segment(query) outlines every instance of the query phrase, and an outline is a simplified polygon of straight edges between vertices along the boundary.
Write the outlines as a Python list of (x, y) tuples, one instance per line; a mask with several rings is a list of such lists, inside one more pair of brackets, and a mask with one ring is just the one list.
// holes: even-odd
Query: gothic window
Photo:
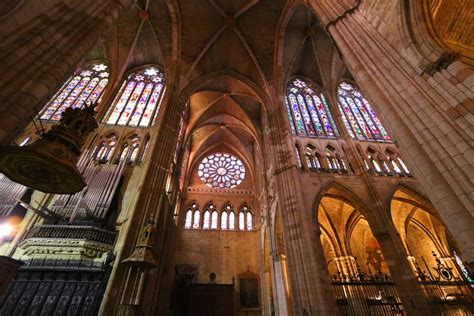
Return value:
[(332, 138), (340, 136), (326, 101), (322, 93), (301, 79), (297, 78), (290, 82), (286, 91), (286, 98), (285, 103), (292, 133), (296, 135), (312, 137), (328, 137)]
[(101, 99), (100, 98), (109, 80), (108, 66), (103, 63), (90, 64), (91, 65), (78, 68), (70, 78), (66, 82), (46, 105), (39, 115), (41, 119), (47, 120), (58, 121), (65, 109), (69, 107), (76, 108), (82, 108), (88, 101), (93, 103)]
[(115, 134), (111, 134), (104, 139), (99, 145), (95, 147), (93, 156), (95, 160), (99, 160), (101, 162), (108, 162), (114, 153), (117, 142), (117, 137)]
[(364, 97), (360, 90), (352, 84), (345, 82), (341, 82), (338, 89), (338, 102), (343, 122), (350, 135), (353, 139), (374, 141), (387, 142), (391, 142), (392, 140), (383, 126), (380, 120), (370, 104)]
[(398, 155), (398, 154), (393, 152), (389, 149), (388, 148), (385, 152), (387, 160), (390, 164), (394, 172), (398, 175), (402, 176), (406, 175), (409, 176), (411, 175), (409, 171), (403, 161)]
[(235, 228), (235, 214), (232, 210), (229, 214), (229, 228), (230, 230), (234, 230)]
[(227, 230), (228, 228), (228, 224), (227, 219), (228, 215), (226, 211), (223, 211), (221, 215), (221, 229), (223, 230)]
[(196, 229), (199, 228), (200, 228), (200, 212), (201, 211), (197, 210), (194, 212), (193, 219), (193, 224), (192, 228)]
[(239, 230), (245, 230), (245, 215), (244, 211), (240, 211), (239, 214)]
[(318, 154), (314, 152), (316, 148), (312, 147), (314, 146), (308, 145), (305, 152), (306, 163), (309, 170), (316, 171), (321, 169), (321, 164), (320, 159)]
[(404, 172), (408, 175), (410, 175), (411, 174), (407, 167), (403, 161), (399, 156), (397, 159), (400, 164), (402, 167)]
[(249, 211), (247, 211), (247, 230), (252, 230), (253, 228), (253, 220), (252, 213)]
[(201, 180), (207, 185), (214, 188), (233, 188), (239, 185), (245, 178), (245, 168), (240, 160), (236, 157), (232, 155), (223, 153), (216, 153), (208, 156), (203, 159), (198, 168), (198, 174)]
[(159, 110), (164, 88), (164, 74), (158, 68), (150, 66), (142, 69), (131, 74), (124, 81), (120, 89), (118, 94), (104, 119), (105, 123), (110, 124), (147, 127), (153, 125), (158, 115)]
[(189, 209), (186, 213), (185, 224), (185, 228), (191, 228), (192, 224), (193, 213), (191, 209)]
[(371, 163), (377, 174), (383, 174), (383, 172), (378, 160), (377, 155), (377, 153), (373, 150), (369, 148), (368, 153), (368, 161)]
[(126, 159), (128, 151), (128, 144), (123, 144), (121, 149), (120, 154), (118, 158), (118, 161), (124, 161)]
[(212, 213), (211, 222), (211, 229), (217, 229), (218, 225), (218, 213), (215, 209)]
[(210, 229), (211, 220), (210, 217), (210, 211), (208, 210), (206, 210), (204, 214), (203, 224), (203, 228), (206, 229)]

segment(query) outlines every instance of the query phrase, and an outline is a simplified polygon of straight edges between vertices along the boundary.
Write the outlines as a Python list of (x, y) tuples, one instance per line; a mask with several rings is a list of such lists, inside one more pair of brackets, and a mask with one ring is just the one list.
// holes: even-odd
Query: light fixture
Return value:
[(8, 223), (3, 223), (1, 224), (0, 225), (0, 240), (6, 238), (4, 237), (9, 237), (13, 235), (14, 229), (13, 225), (12, 225)]
[(20, 146), (0, 146), (0, 172), (4, 174), (11, 180), (27, 187), (47, 193), (62, 194), (73, 194), (83, 189), (86, 184), (76, 165), (83, 145), (87, 136), (98, 127), (97, 123), (94, 117), (96, 104), (89, 104), (82, 109), (67, 108), (63, 113), (59, 123), (51, 128), (42, 138), (30, 145)]

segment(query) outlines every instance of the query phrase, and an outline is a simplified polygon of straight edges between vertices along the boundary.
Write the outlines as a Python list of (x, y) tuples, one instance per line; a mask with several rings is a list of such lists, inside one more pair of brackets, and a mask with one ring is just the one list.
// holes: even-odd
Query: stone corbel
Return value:
[(434, 74), (442, 69), (447, 69), (448, 66), (454, 62), (459, 59), (459, 54), (454, 52), (444, 52), (436, 61), (432, 62), (427, 65), (426, 66), (423, 71), (421, 75), (426, 74), (430, 76), (433, 76)]

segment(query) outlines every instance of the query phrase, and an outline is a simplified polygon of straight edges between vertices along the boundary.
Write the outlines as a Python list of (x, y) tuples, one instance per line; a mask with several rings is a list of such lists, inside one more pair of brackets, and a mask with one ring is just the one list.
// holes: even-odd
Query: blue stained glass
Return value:
[(164, 76), (158, 68), (154, 67), (147, 67), (131, 74), (127, 78), (124, 82), (118, 96), (115, 100), (112, 107), (114, 110), (110, 111), (104, 120), (109, 124), (127, 125), (134, 126), (147, 127), (153, 124), (158, 115), (159, 110), (164, 88)]
[(287, 99), (285, 97), (285, 101), (284, 101), (287, 112), (288, 118), (289, 121), (292, 134), (296, 134), (296, 131), (292, 117), (290, 107), (289, 107)]
[(312, 121), (308, 112), (306, 106), (303, 96), (300, 94), (297, 95), (297, 100), (303, 117), (307, 133), (310, 135), (316, 135), (316, 133), (313, 126)]
[[(334, 137), (339, 135), (337, 128), (327, 105), (322, 94), (316, 92), (304, 81), (296, 77), (289, 85), (287, 89), (287, 95), (288, 101), (287, 110), (293, 134), (295, 134), (312, 137)], [(295, 125), (291, 125), (292, 121)]]
[(306, 135), (306, 131), (304, 125), (300, 112), (296, 98), (293, 94), (290, 94), (288, 98), (293, 112), (293, 116), (295, 120), (298, 133), (302, 135)]
[(93, 64), (76, 70), (73, 76), (68, 79), (68, 80), (48, 103), (41, 113), (40, 118), (48, 120), (59, 120), (64, 110), (69, 107), (77, 108), (83, 106), (86, 100), (96, 101), (99, 98), (108, 82), (108, 79), (101, 79), (103, 78), (108, 77), (107, 66), (104, 64), (100, 63), (98, 64)]
[(343, 121), (352, 138), (353, 137), (357, 136), (358, 139), (365, 140), (387, 141), (388, 142), (393, 141), (382, 124), (380, 120), (371, 106), (359, 90), (349, 83), (342, 82), (339, 87), (338, 91), (339, 103), (339, 107), (344, 114)]

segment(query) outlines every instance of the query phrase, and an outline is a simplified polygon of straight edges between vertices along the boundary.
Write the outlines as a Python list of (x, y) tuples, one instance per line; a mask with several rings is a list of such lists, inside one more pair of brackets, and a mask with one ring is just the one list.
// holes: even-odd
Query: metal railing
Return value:
[(25, 238), (26, 239), (35, 238), (68, 239), (83, 239), (97, 242), (110, 245), (113, 245), (115, 238), (116, 233), (110, 231), (92, 226), (64, 225), (38, 225), (29, 231)]
[(403, 308), (394, 283), (389, 275), (379, 273), (372, 275), (360, 271), (355, 275), (346, 275), (339, 273), (331, 278), (333, 290), (334, 290), (338, 307), (342, 315), (404, 315)]

